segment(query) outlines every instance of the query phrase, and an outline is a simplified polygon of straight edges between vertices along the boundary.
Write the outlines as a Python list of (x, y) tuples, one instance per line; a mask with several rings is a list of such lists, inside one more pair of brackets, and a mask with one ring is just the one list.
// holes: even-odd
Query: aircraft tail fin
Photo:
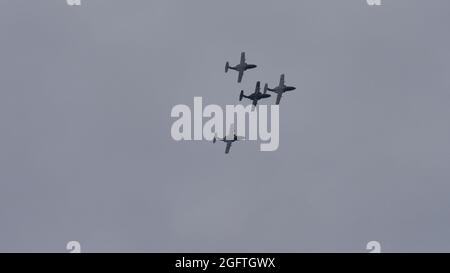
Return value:
[(225, 71), (225, 73), (227, 73), (230, 67), (229, 62), (226, 62)]
[(268, 84), (266, 83), (264, 87), (264, 89), (263, 93), (266, 94), (269, 88), (268, 89)]
[(245, 91), (241, 90), (239, 98), (239, 101), (243, 101), (242, 100), (244, 96), (244, 92)]

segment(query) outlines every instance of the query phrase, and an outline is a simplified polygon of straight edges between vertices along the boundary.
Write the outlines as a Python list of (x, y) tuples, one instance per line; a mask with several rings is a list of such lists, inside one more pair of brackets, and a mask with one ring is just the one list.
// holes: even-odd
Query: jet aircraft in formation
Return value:
[[(285, 83), (285, 74), (282, 74), (280, 77), (279, 85), (273, 88), (269, 88), (268, 83), (265, 84), (263, 92), (261, 92), (261, 84), (259, 80), (256, 84), (255, 92), (249, 95), (245, 95), (242, 89), (239, 96), (239, 101), (242, 101), (243, 98), (246, 98), (252, 101), (252, 104), (255, 108), (257, 105), (259, 100), (271, 97), (271, 95), (266, 93), (268, 90), (277, 94), (276, 105), (279, 105), (282, 97), (285, 92), (292, 91), (297, 88), (292, 86), (287, 86)], [(246, 53), (242, 51), (240, 62), (237, 66), (230, 66), (229, 62), (226, 62), (225, 69), (226, 74), (230, 69), (238, 72), (238, 78), (237, 82), (241, 84), (245, 71), (256, 68), (258, 66), (254, 64), (248, 64), (246, 61)], [(218, 140), (222, 141), (226, 143), (226, 148), (225, 153), (228, 154), (230, 150), (232, 143), (236, 141), (242, 140), (245, 138), (237, 136), (230, 127), (230, 136), (221, 138), (214, 137), (213, 142), (214, 143)]]
[(292, 91), (296, 89), (296, 87), (290, 86), (286, 86), (285, 83), (285, 76), (283, 73), (280, 77), (279, 85), (276, 87), (272, 89), (268, 87), (268, 85), (266, 82), (264, 89), (264, 93), (268, 92), (267, 91), (267, 90), (273, 92), (277, 94), (276, 103), (276, 105), (279, 105), (280, 101), (284, 92)]
[(242, 101), (243, 98), (247, 98), (251, 100), (252, 100), (253, 107), (254, 106), (256, 106), (259, 100), (270, 97), (271, 96), (270, 94), (266, 94), (268, 89), (264, 90), (264, 93), (261, 93), (260, 89), (260, 81), (258, 81), (256, 85), (255, 92), (247, 96), (248, 95), (245, 95), (243, 90), (242, 89), (239, 97), (239, 101)]
[(216, 136), (213, 139), (213, 143), (216, 143), (217, 140), (225, 142), (226, 144), (225, 154), (227, 154), (229, 153), (233, 142), (234, 142), (246, 139), (243, 137), (237, 136), (234, 131), (233, 127), (230, 127), (229, 134), (228, 136), (220, 138)]
[(257, 65), (251, 64), (246, 63), (246, 59), (245, 52), (242, 52), (241, 55), (240, 63), (238, 65), (234, 66), (230, 66), (228, 61), (227, 63), (226, 61), (225, 72), (226, 74), (230, 68), (232, 70), (238, 71), (238, 83), (241, 83), (244, 73), (246, 70), (253, 69), (257, 67)]

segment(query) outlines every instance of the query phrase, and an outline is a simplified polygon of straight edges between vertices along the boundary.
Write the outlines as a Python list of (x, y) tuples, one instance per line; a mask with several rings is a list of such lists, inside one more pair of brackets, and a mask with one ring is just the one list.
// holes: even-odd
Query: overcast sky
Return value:
[[(367, 241), (378, 240), (384, 251), (450, 251), (450, 106), (450, 15), (450, 0), (383, 0), (382, 7), (369, 7), (364, 0), (249, 0), (245, 1), (173, 0), (82, 0), (82, 7), (70, 7), (62, 0), (0, 0), (0, 251), (64, 252), (67, 241), (80, 240), (84, 252), (228, 251), (289, 252), (323, 251), (364, 252)], [(281, 73), (286, 73), (286, 83), (298, 89), (286, 95), (280, 105), (280, 148), (274, 152), (259, 152), (259, 143), (241, 142), (233, 145), (230, 155), (224, 155), (224, 143), (196, 142), (175, 142), (170, 135), (172, 107), (177, 104), (193, 105), (193, 96), (202, 96), (205, 104), (237, 104), (240, 90), (252, 91), (257, 80), (275, 85)], [(224, 62), (238, 63), (240, 51), (246, 51), (249, 62), (257, 64), (258, 68), (246, 73), (242, 84), (237, 84), (235, 71), (224, 74)]]

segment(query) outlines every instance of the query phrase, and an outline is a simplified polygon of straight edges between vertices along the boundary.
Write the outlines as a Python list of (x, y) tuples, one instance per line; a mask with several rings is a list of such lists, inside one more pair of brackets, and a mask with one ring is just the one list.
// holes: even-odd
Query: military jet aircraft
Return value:
[(253, 106), (256, 106), (259, 100), (262, 99), (267, 98), (271, 96), (270, 94), (266, 94), (267, 90), (266, 88), (264, 91), (264, 93), (261, 93), (260, 90), (260, 81), (258, 81), (256, 85), (255, 92), (250, 95), (245, 95), (243, 90), (241, 90), (239, 98), (239, 101), (242, 101), (243, 98), (247, 98), (253, 101), (252, 102)]
[(229, 62), (226, 62), (225, 71), (226, 74), (230, 68), (231, 69), (239, 72), (238, 79), (238, 83), (241, 83), (244, 73), (246, 70), (253, 69), (257, 67), (257, 65), (251, 64), (247, 64), (246, 61), (245, 52), (243, 52), (242, 51), (241, 56), (240, 64), (237, 65), (233, 67), (229, 65)]
[(225, 154), (228, 154), (232, 145), (232, 143), (238, 141), (246, 139), (243, 137), (237, 136), (234, 132), (233, 128), (231, 126), (228, 137), (218, 138), (216, 135), (213, 139), (213, 143), (216, 143), (217, 139), (218, 140), (225, 142), (226, 144)]
[(296, 87), (290, 86), (286, 86), (285, 83), (285, 76), (283, 73), (280, 77), (280, 81), (278, 86), (272, 89), (270, 88), (268, 88), (268, 84), (266, 83), (264, 88), (264, 92), (266, 92), (268, 90), (272, 92), (277, 93), (276, 104), (279, 105), (283, 93), (288, 91), (292, 91), (296, 89)]

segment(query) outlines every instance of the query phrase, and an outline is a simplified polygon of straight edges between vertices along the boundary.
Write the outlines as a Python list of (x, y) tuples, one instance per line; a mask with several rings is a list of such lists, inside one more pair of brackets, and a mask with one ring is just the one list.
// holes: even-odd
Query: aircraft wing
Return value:
[(260, 82), (258, 81), (256, 85), (255, 92), (256, 93), (260, 93)]
[(244, 72), (245, 71), (241, 70), (240, 69), (238, 79), (238, 83), (241, 83), (244, 73)]
[(283, 73), (280, 77), (280, 81), (279, 86), (284, 86), (285, 82), (285, 76)]
[(232, 142), (227, 142), (225, 153), (228, 154), (232, 145)]
[(282, 97), (282, 93), (281, 92), (277, 94), (276, 103), (276, 105), (279, 105), (280, 102)]
[(240, 63), (243, 64), (244, 64), (246, 60), (245, 53), (246, 52), (242, 52), (241, 55)]

